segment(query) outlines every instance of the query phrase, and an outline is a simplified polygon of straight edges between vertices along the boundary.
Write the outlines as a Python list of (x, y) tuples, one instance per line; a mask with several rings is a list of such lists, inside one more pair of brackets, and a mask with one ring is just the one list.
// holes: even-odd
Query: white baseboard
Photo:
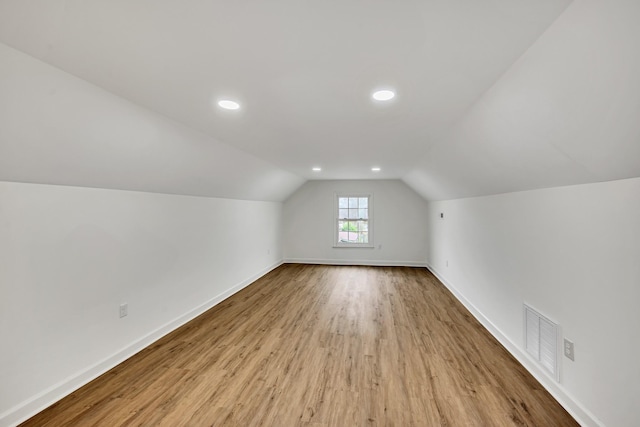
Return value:
[(286, 258), (283, 263), (302, 264), (338, 265), (367, 266), (393, 266), (416, 267), (427, 267), (427, 264), (422, 262), (408, 261), (373, 260), (360, 260), (338, 259), (327, 259), (305, 258)]
[(43, 410), (111, 369), (163, 337), (249, 285), (261, 277), (284, 263), (279, 261), (218, 295), (204, 303), (160, 327), (99, 362), (58, 383), (27, 400), (0, 414), (0, 426), (12, 427), (17, 425)]
[(604, 424), (600, 421), (589, 411), (585, 408), (569, 393), (557, 382), (546, 374), (530, 357), (530, 356), (511, 340), (479, 310), (468, 300), (449, 282), (431, 266), (427, 264), (426, 268), (430, 270), (444, 285), (467, 309), (523, 366), (526, 370), (530, 372), (534, 377), (574, 418), (582, 427), (604, 427)]

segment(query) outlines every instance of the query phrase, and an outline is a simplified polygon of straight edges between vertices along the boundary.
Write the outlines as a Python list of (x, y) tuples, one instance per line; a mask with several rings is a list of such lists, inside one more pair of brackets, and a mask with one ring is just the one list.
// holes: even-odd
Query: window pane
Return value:
[(336, 223), (337, 230), (333, 232), (337, 234), (337, 241), (341, 244), (368, 245), (370, 241), (369, 236), (369, 198), (356, 196), (354, 197), (338, 197), (338, 217)]
[(343, 232), (352, 231), (357, 231), (357, 223), (352, 221), (340, 221), (339, 223), (339, 227), (340, 231), (345, 231)]
[(338, 224), (338, 241), (341, 242), (347, 242), (348, 240), (348, 222), (346, 221), (339, 221)]

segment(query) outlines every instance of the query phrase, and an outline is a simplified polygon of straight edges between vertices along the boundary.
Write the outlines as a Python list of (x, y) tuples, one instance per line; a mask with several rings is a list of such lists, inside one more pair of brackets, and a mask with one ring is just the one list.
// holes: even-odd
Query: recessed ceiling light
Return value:
[(393, 99), (395, 96), (395, 92), (391, 90), (386, 89), (384, 90), (379, 90), (373, 93), (372, 95), (373, 99), (380, 101), (387, 101)]
[(311, 169), (315, 172), (320, 172), (322, 169), (319, 167), (314, 167)]
[(381, 171), (381, 168), (379, 167), (373, 167), (370, 169), (374, 172), (378, 172)]
[(223, 100), (218, 101), (218, 104), (221, 108), (229, 110), (236, 110), (240, 108), (239, 102), (238, 104), (237, 102), (230, 100), (225, 99)]

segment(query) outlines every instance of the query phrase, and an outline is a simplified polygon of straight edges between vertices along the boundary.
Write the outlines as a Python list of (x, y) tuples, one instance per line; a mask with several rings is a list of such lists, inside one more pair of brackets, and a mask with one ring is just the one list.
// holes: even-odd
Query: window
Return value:
[(372, 195), (351, 195), (336, 195), (335, 220), (334, 232), (335, 234), (335, 247), (373, 247), (372, 232)]

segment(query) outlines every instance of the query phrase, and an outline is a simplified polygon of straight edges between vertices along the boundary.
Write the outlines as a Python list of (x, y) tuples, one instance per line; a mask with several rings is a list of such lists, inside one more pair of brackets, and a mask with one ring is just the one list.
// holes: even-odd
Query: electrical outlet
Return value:
[(122, 303), (124, 304), (120, 304), (119, 309), (119, 314), (120, 318), (124, 317), (128, 315), (128, 304), (126, 303)]
[(564, 341), (564, 355), (571, 360), (574, 361), (574, 343), (565, 338)]

